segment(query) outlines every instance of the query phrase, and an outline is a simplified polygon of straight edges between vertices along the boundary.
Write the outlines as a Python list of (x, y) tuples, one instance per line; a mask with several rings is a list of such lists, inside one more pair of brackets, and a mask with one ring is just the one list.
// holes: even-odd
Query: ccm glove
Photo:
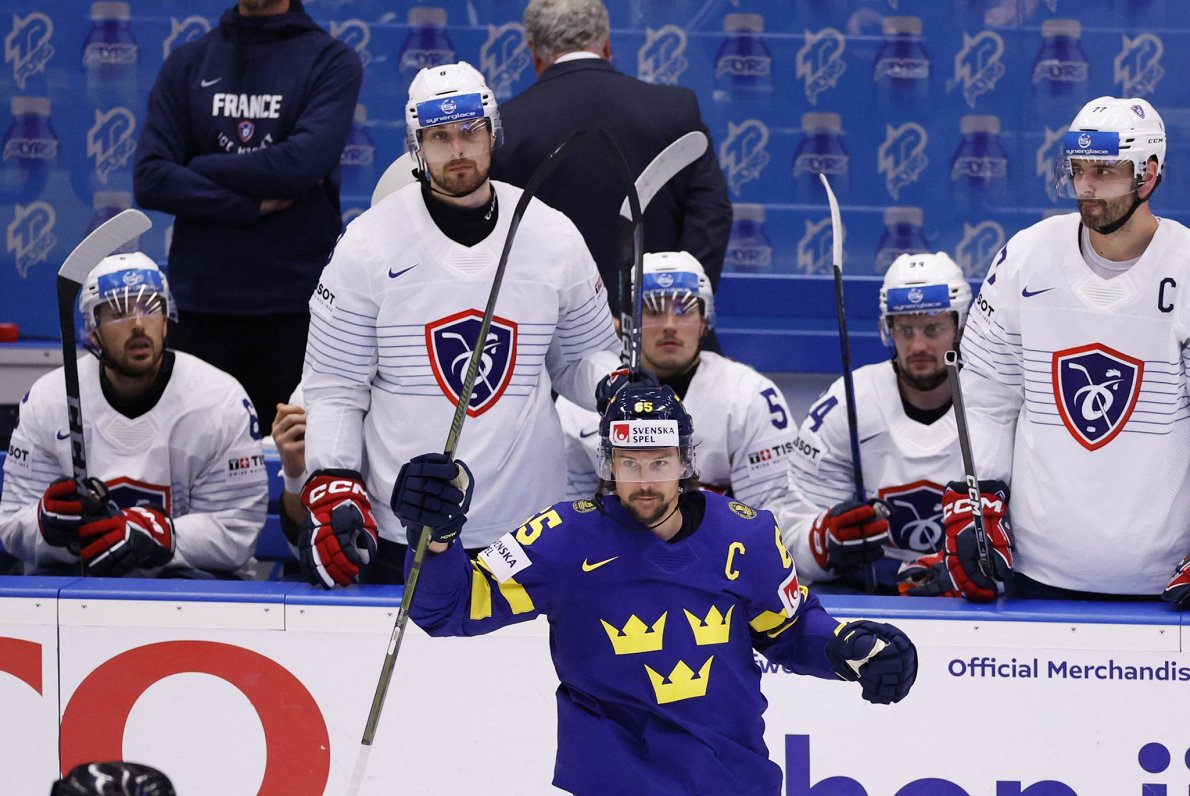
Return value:
[(80, 491), (74, 479), (62, 477), (56, 480), (47, 487), (38, 505), (38, 524), (42, 536), (48, 544), (58, 547), (68, 547), (74, 552), (78, 551), (80, 545), (79, 532), (84, 522), (102, 516), (103, 507), (106, 502), (107, 488), (102, 481), (93, 477), (85, 480), (86, 492)]
[(971, 503), (965, 483), (955, 481), (948, 484), (943, 496), (943, 519), (946, 527), (945, 562), (955, 586), (966, 599), (978, 602), (989, 602), (996, 599), (998, 593), (997, 582), (1011, 577), (1013, 562), (1011, 532), (1007, 514), (1009, 488), (1000, 480), (988, 480), (979, 483), (983, 513), (983, 524), (988, 540), (994, 579), (981, 571)]
[(418, 455), (401, 467), (391, 496), (390, 507), (405, 527), (409, 546), (416, 547), (424, 526), (431, 528), (431, 541), (453, 544), (457, 539), (465, 522), (473, 492), (473, 477), (467, 465), (461, 460), (453, 460), (441, 452)]
[(378, 531), (370, 506), (370, 501), (359, 473), (353, 470), (325, 469), (312, 473), (301, 492), (301, 500), (309, 512), (298, 539), (299, 561), (303, 574), (310, 583), (328, 588), (351, 585), (356, 579), (361, 568), (371, 561), (378, 548)]
[(120, 577), (137, 568), (150, 569), (162, 567), (173, 559), (176, 543), (172, 520), (157, 506), (138, 506), (115, 511), (109, 516), (84, 523), (80, 529), (82, 547), (80, 552), (87, 574), (102, 577)]
[(824, 570), (837, 574), (855, 570), (884, 556), (883, 546), (889, 539), (889, 507), (882, 501), (875, 498), (863, 503), (852, 501), (839, 504), (823, 512), (814, 522), (810, 530), (810, 548), (817, 564)]
[(826, 647), (825, 652), (837, 676), (847, 681), (859, 681), (863, 698), (871, 703), (886, 704), (898, 702), (906, 696), (915, 681), (918, 666), (916, 649), (908, 637), (895, 626), (864, 620), (858, 620), (839, 625)]
[(938, 552), (901, 564), (896, 575), (898, 592), (906, 596), (926, 596), (961, 597), (960, 593), (956, 588), (946, 565), (944, 551)]
[(648, 371), (639, 367), (634, 370), (626, 367), (622, 367), (603, 377), (597, 385), (595, 395), (597, 411), (602, 415), (619, 390), (631, 383), (651, 387), (659, 387), (660, 383), (655, 375)]
[(1162, 599), (1181, 609), (1190, 609), (1190, 555), (1187, 555), (1178, 565), (1169, 583), (1161, 595)]

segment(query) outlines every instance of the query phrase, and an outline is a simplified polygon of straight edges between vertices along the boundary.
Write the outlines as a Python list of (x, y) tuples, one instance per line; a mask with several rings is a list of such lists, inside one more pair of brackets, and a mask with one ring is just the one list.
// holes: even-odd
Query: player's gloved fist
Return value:
[(397, 477), (390, 503), (392, 510), (405, 526), (409, 545), (415, 548), (424, 526), (431, 528), (431, 541), (453, 544), (465, 523), (473, 492), (473, 477), (467, 465), (462, 460), (453, 460), (441, 453), (427, 453), (415, 457), (402, 466)]
[(1178, 565), (1169, 583), (1162, 594), (1162, 599), (1181, 609), (1190, 609), (1190, 555), (1187, 555)]
[(38, 505), (38, 521), (41, 534), (48, 544), (59, 547), (68, 547), (77, 552), (80, 545), (79, 531), (85, 521), (101, 516), (107, 493), (106, 485), (98, 478), (88, 478), (85, 483), (87, 492), (80, 491), (74, 479), (64, 477), (56, 480), (47, 487)]
[(946, 527), (945, 562), (955, 586), (963, 596), (972, 601), (989, 602), (996, 599), (998, 592), (996, 581), (1001, 581), (1011, 577), (1013, 563), (1011, 533), (1007, 512), (1009, 491), (1007, 485), (997, 479), (979, 483), (983, 513), (983, 525), (988, 538), (993, 573), (985, 573), (980, 566), (971, 504), (965, 483), (955, 481), (948, 484), (943, 496), (943, 519)]
[(597, 411), (602, 415), (618, 391), (629, 384), (634, 384), (652, 387), (659, 387), (660, 383), (655, 375), (643, 368), (631, 369), (627, 367), (622, 367), (603, 377), (597, 385), (595, 394)]
[(366, 489), (358, 472), (351, 470), (323, 469), (311, 474), (301, 492), (301, 501), (309, 512), (298, 540), (299, 560), (303, 574), (310, 583), (329, 589), (339, 586), (347, 586), (355, 581), (361, 568), (370, 562), (378, 547), (378, 533)]
[(810, 548), (818, 565), (824, 570), (838, 574), (857, 569), (882, 557), (884, 553), (883, 548), (889, 537), (888, 518), (891, 512), (886, 504), (877, 498), (862, 503), (851, 501), (839, 504), (823, 512), (813, 523), (810, 532)]
[(847, 681), (859, 681), (863, 698), (871, 703), (886, 704), (898, 702), (906, 696), (915, 681), (918, 666), (916, 649), (908, 637), (895, 626), (864, 620), (857, 620), (840, 625), (826, 645), (826, 654), (837, 676)]
[(901, 564), (896, 574), (898, 593), (907, 596), (926, 596), (961, 597), (960, 593), (955, 586), (945, 562), (945, 555), (943, 551), (938, 552)]
[(137, 506), (112, 512), (110, 516), (86, 522), (80, 529), (80, 540), (83, 545), (80, 552), (87, 574), (102, 577), (120, 577), (137, 568), (150, 569), (161, 567), (170, 562), (174, 555), (176, 543), (172, 521), (158, 506)]

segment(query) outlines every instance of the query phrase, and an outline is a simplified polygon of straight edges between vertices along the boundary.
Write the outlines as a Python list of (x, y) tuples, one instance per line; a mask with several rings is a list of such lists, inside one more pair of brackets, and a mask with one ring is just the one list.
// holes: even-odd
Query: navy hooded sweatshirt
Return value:
[[(303, 312), (341, 230), (339, 159), (350, 131), (362, 78), (362, 67), (354, 50), (325, 33), (305, 12), (300, 0), (292, 0), (291, 11), (276, 16), (242, 17), (233, 6), (221, 16), (218, 27), (200, 39), (177, 48), (164, 62), (149, 96), (148, 110), (138, 143), (133, 185), (138, 206), (175, 215), (168, 269), (173, 293), (182, 311), (242, 315)], [(265, 199), (292, 199), (294, 204), (281, 211), (261, 216), (259, 203)]]

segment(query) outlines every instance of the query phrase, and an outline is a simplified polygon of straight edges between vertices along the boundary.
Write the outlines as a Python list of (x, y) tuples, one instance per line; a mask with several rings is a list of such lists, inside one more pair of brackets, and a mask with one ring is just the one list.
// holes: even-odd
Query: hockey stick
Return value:
[[(633, 192), (629, 191), (620, 208), (620, 257), (625, 261), (620, 270), (621, 278), (618, 286), (621, 315), (621, 333), (626, 345), (625, 362), (634, 371), (639, 366), (643, 283), (643, 213), (660, 190), (682, 170), (696, 161), (706, 151), (708, 144), (707, 136), (700, 131), (690, 131), (672, 142), (651, 161), (631, 185), (635, 190), (639, 212), (634, 209), (632, 200)], [(625, 269), (629, 264), (633, 270), (633, 279), (625, 280)], [(619, 154), (619, 149), (609, 135), (607, 139)], [(633, 287), (632, 296), (628, 296), (628, 283)]]
[(976, 473), (959, 376), (958, 355), (956, 351), (950, 350), (943, 356), (950, 383), (966, 486), (972, 509), (972, 518), (975, 535), (979, 568), (988, 577), (994, 581), (998, 580), (991, 558), (991, 546), (986, 532), (979, 483)]
[[(507, 235), (497, 266), (487, 303), (459, 394), (443, 454), (453, 459), (477, 377), (484, 347), (483, 343), (488, 333), (512, 246), (523, 215), (541, 185), (563, 159), (592, 134), (582, 129), (565, 140), (537, 167), (524, 189), (512, 215)], [(356, 796), (362, 786), (368, 759), (405, 631), (432, 530), (428, 526), (423, 528), (415, 549), (413, 561), (373, 698), (348, 792), (349, 796)]]
[(150, 228), (152, 224), (145, 214), (130, 207), (102, 224), (85, 237), (67, 257), (58, 271), (57, 284), (57, 298), (61, 339), (73, 476), (81, 494), (88, 494), (89, 490), (85, 482), (88, 477), (77, 360), (78, 356), (75, 328), (75, 305), (79, 291), (90, 273), (103, 259)]
[[(868, 499), (863, 481), (856, 407), (852, 370), (851, 356), (844, 304), (842, 276), (842, 253), (843, 249), (842, 228), (838, 202), (825, 175), (820, 172), (819, 177), (826, 191), (830, 212), (832, 232), (832, 259), (843, 378), (856, 498), (862, 504)], [(874, 594), (876, 584), (874, 564), (868, 562), (863, 568), (865, 589), (868, 594)]]

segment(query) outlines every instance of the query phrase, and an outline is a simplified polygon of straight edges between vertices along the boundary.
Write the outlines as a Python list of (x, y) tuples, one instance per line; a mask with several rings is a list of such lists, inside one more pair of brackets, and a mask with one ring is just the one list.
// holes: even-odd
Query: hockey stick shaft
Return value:
[[(631, 326), (624, 338), (627, 349), (627, 363), (631, 373), (636, 373), (640, 365), (641, 349), (641, 331), (643, 308), (643, 208), (631, 170), (621, 149), (608, 130), (601, 128), (598, 135), (614, 157), (627, 194), (626, 199), (630, 218), (628, 227), (621, 221), (622, 251), (630, 250), (632, 273), (632, 303)], [(630, 235), (630, 246), (624, 245), (623, 238)]]
[[(857, 415), (849, 338), (847, 329), (842, 277), (843, 232), (838, 202), (825, 175), (820, 172), (819, 176), (828, 198), (832, 231), (832, 261), (836, 301), (836, 310), (840, 344), (842, 375), (843, 379), (856, 500), (861, 503), (866, 502), (867, 497), (863, 479)], [(876, 591), (874, 564), (865, 564), (863, 568), (865, 589), (870, 595)]]
[(998, 580), (991, 558), (991, 546), (987, 535), (978, 478), (976, 473), (960, 380), (957, 351), (951, 350), (946, 352), (944, 359), (951, 387), (952, 402), (954, 409), (965, 482), (972, 513), (972, 519), (975, 535), (979, 567), (986, 576), (994, 580)]
[[(483, 344), (489, 330), (513, 243), (523, 215), (541, 185), (559, 163), (591, 134), (587, 131), (579, 131), (567, 138), (536, 169), (524, 189), (512, 215), (503, 249), (500, 256), (484, 313), (469, 360), (444, 449), (444, 454), (453, 459), (460, 437), (482, 358)], [(415, 548), (414, 557), (369, 712), (349, 791), (353, 796), (359, 792), (367, 765), (368, 751), (374, 740), (384, 703), (407, 626), (408, 618), (431, 535), (432, 528), (424, 527)]]

